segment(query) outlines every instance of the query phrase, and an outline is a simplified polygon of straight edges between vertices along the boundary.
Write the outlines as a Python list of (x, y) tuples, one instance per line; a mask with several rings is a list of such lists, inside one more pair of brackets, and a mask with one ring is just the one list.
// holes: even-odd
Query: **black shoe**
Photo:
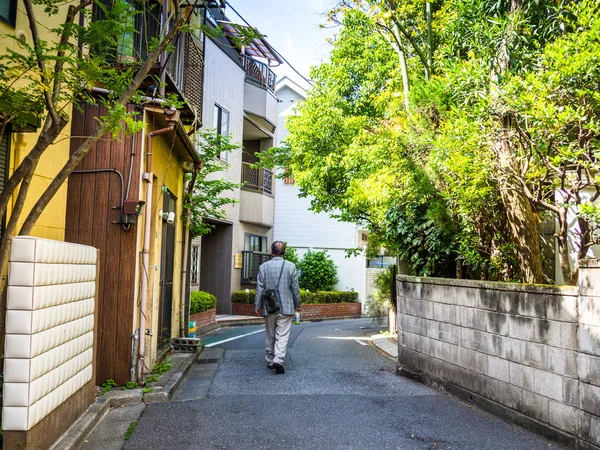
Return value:
[(277, 374), (283, 374), (285, 373), (285, 369), (283, 365), (279, 363), (273, 363), (273, 367), (275, 368)]
[(272, 363), (268, 363), (267, 367), (269, 368), (267, 369), (274, 369), (274, 364)]

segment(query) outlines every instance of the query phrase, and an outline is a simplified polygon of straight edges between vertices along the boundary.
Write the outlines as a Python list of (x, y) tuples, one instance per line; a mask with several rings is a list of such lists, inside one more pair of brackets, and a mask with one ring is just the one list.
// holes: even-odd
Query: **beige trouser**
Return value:
[(283, 364), (286, 353), (287, 344), (289, 339), (290, 331), (293, 319), (293, 316), (287, 316), (279, 314), (270, 314), (265, 317), (266, 352), (266, 359), (268, 363), (276, 363)]

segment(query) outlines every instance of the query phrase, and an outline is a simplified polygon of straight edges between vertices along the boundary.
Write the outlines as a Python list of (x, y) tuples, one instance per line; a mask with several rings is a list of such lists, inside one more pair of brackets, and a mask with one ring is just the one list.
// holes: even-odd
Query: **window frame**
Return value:
[[(215, 103), (214, 108), (213, 118), (214, 122), (213, 124), (215, 129), (219, 135), (224, 136), (229, 136), (230, 126), (230, 112), (217, 103)], [(229, 151), (222, 151), (218, 157), (218, 159), (228, 162), (229, 158)], [(224, 123), (224, 116), (227, 119)], [(225, 123), (225, 127), (223, 126)]]
[[(269, 253), (268, 242), (268, 236), (258, 235), (250, 233), (245, 233), (244, 238), (244, 251), (250, 251), (260, 253)], [(255, 250), (254, 240), (259, 239), (259, 250)], [(246, 244), (250, 244), (247, 246)]]
[(0, 21), (7, 24), (15, 29), (16, 25), (17, 0), (7, 0), (9, 6), (8, 17), (7, 17), (0, 15)]

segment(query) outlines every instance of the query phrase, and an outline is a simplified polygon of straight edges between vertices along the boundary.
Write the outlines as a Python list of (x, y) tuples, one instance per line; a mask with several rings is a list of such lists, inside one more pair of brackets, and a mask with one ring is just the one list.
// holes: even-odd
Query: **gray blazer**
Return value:
[(254, 308), (257, 313), (260, 307), (263, 316), (267, 316), (266, 306), (261, 304), (262, 293), (267, 289), (274, 289), (277, 284), (278, 279), (283, 262), (285, 264), (278, 290), (280, 295), (281, 307), (279, 314), (286, 315), (294, 315), (295, 309), (301, 306), (300, 292), (297, 272), (295, 264), (288, 261), (284, 261), (282, 257), (275, 257), (260, 266), (258, 271), (256, 293)]

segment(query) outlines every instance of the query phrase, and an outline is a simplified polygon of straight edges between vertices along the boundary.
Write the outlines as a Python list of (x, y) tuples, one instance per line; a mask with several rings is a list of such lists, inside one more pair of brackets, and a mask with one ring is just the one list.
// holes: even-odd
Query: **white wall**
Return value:
[(4, 377), (2, 427), (5, 431), (28, 431), (92, 380), (93, 366), (94, 319), (97, 269), (97, 250), (93, 247), (28, 237), (17, 237), (12, 240), (9, 269), (4, 358)]

